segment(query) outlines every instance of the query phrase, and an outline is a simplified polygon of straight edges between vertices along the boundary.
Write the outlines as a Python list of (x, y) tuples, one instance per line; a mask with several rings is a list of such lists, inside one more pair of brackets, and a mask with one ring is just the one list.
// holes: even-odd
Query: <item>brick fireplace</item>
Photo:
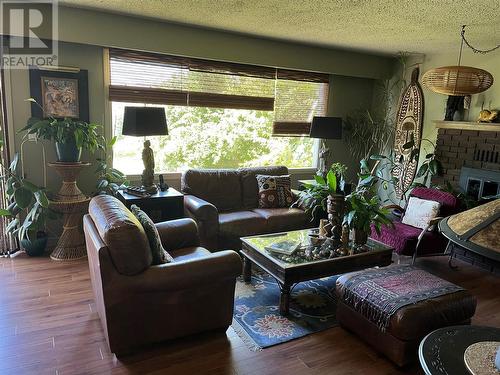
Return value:
[[(462, 167), (469, 167), (464, 170), (482, 170), (485, 177), (492, 176), (496, 179), (500, 170), (500, 125), (498, 131), (490, 131), (448, 128), (438, 128), (438, 133), (436, 145), (436, 157), (442, 162), (443, 168), (443, 176), (434, 176), (432, 183), (438, 185), (444, 185), (445, 181), (449, 181), (455, 188), (459, 188), (460, 177), (462, 172), (462, 186), (464, 179)], [(463, 125), (467, 128), (477, 129), (482, 127), (478, 124)]]

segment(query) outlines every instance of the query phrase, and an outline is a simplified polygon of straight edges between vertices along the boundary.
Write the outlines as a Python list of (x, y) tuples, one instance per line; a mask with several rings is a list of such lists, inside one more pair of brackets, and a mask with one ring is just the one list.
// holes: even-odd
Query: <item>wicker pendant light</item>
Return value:
[[(454, 66), (447, 66), (435, 68), (428, 71), (422, 76), (422, 84), (427, 88), (435, 92), (442, 94), (456, 96), (462, 96), (476, 94), (484, 91), (493, 85), (493, 76), (485, 70), (477, 68), (460, 65), (464, 41), (469, 45), (464, 36), (465, 32), (465, 25), (462, 28), (462, 39), (458, 61), (458, 65)], [(475, 52), (479, 50), (473, 49)]]

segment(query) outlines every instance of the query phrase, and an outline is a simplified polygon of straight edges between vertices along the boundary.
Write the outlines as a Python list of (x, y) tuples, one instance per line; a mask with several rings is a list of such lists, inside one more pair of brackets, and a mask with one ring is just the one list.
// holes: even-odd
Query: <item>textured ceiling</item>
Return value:
[(328, 1), (314, 0), (59, 0), (61, 5), (94, 9), (230, 31), (252, 35), (332, 47), (336, 47), (387, 54), (394, 54), (400, 51), (426, 53), (458, 51), (460, 26), (464, 24), (470, 25), (467, 30), (467, 35), (473, 44), (486, 48), (500, 43), (500, 0), (332, 0)]

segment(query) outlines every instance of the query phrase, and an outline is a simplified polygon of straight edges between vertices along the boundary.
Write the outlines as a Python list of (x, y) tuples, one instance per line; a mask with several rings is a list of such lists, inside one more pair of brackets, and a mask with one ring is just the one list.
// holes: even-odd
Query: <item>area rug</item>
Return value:
[(242, 279), (238, 279), (236, 286), (233, 328), (248, 346), (253, 350), (257, 350), (279, 344), (330, 328), (336, 325), (336, 319), (335, 286), (336, 276), (300, 283), (292, 290), (290, 304), (290, 314), (286, 317), (281, 316), (279, 312), (279, 302), (280, 290), (275, 280), (270, 276), (262, 272), (253, 272), (251, 284), (245, 283)]

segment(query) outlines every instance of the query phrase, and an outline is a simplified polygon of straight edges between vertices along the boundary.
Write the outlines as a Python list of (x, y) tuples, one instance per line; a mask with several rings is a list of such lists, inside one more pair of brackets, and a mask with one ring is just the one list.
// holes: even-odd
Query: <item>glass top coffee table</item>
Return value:
[[(325, 258), (318, 255), (319, 247), (311, 244), (308, 234), (310, 229), (246, 237), (241, 238), (242, 244), (241, 252), (244, 257), (244, 282), (251, 282), (251, 268), (253, 263), (275, 278), (280, 288), (280, 311), (281, 315), (287, 315), (289, 311), (290, 290), (298, 283), (324, 277), (356, 271), (376, 266), (386, 266), (391, 264), (392, 248), (370, 238), (363, 252), (329, 258)], [(286, 242), (300, 244), (294, 255), (285, 255), (267, 250), (270, 246)]]

